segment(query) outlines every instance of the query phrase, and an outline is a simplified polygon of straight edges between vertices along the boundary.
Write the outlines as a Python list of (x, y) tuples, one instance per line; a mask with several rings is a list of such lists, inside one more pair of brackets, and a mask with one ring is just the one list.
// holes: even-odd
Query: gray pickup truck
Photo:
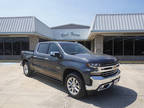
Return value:
[(88, 90), (94, 90), (101, 91), (109, 88), (118, 82), (120, 78), (120, 73), (118, 60), (115, 57), (106, 55), (98, 55), (94, 54), (86, 48), (80, 44), (79, 43), (69, 42), (62, 42), (50, 41), (48, 42), (42, 42), (38, 43), (34, 51), (35, 52), (27, 51), (22, 51), (21, 58), (22, 56), (22, 63), (24, 74), (29, 77), (31, 76), (33, 72), (37, 72), (62, 81), (66, 88), (70, 96), (74, 97), (75, 98), (79, 98), (85, 96)]

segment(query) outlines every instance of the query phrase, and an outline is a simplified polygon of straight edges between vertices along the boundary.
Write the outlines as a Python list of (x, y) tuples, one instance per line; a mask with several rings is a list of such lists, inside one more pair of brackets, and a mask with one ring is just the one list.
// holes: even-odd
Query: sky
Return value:
[(66, 24), (73, 23), (85, 25), (91, 25), (94, 18), (96, 14), (101, 14), (120, 13), (144, 13), (144, 0), (0, 0), (0, 16), (3, 17), (23, 16), (34, 16), (46, 24), (50, 27)]

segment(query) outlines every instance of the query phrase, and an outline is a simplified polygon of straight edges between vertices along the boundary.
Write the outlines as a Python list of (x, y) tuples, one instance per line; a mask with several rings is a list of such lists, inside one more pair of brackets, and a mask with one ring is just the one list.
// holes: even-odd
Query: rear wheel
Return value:
[(32, 75), (32, 71), (30, 69), (28, 62), (25, 62), (23, 66), (23, 71), (25, 75), (26, 76), (30, 77)]
[(75, 73), (71, 73), (66, 76), (65, 85), (69, 95), (75, 98), (81, 98), (85, 96), (86, 94), (85, 85), (84, 87), (84, 82), (79, 74)]

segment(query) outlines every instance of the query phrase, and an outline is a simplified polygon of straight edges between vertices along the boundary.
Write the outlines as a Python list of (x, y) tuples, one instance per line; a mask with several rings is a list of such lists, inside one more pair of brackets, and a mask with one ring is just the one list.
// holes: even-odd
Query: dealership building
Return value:
[(123, 60), (144, 60), (144, 14), (142, 13), (137, 13), (133, 14), (132, 13), (128, 14), (98, 14), (96, 15), (94, 20), (90, 26), (81, 25), (77, 24), (69, 24), (53, 27), (49, 27), (35, 17), (27, 16), (29, 17), (0, 17), (0, 59), (18, 59), (20, 58), (20, 54), (22, 50), (34, 50), (35, 47), (38, 42), (45, 41), (54, 41), (52, 40), (61, 41), (71, 41), (78, 42), (84, 45), (92, 51), (96, 53), (97, 54), (106, 54), (113, 55)]

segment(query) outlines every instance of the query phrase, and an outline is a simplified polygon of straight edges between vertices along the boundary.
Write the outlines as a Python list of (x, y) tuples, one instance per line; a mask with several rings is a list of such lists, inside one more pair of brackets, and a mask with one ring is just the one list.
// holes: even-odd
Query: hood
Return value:
[(103, 63), (109, 64), (113, 64), (114, 62), (114, 65), (117, 61), (118, 60), (114, 57), (109, 55), (103, 55), (89, 54), (75, 54), (75, 56), (82, 58), (80, 59), (85, 59), (86, 60), (90, 63), (96, 63), (105, 64)]

